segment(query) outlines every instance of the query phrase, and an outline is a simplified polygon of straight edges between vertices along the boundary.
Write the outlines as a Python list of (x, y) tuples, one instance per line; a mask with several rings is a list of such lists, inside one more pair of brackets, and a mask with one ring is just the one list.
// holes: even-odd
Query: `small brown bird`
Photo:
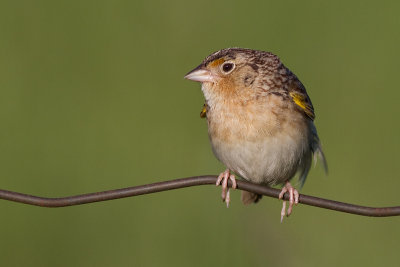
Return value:
[[(222, 199), (229, 205), (230, 197), (227, 183), (230, 179), (235, 189), (236, 183), (234, 173), (249, 181), (270, 186), (275, 185), (284, 185), (280, 194), (280, 200), (287, 191), (290, 195), (289, 206), (286, 214), (286, 204), (284, 200), (281, 215), (281, 222), (285, 214), (290, 215), (294, 204), (298, 204), (299, 192), (288, 182), (298, 173), (301, 187), (304, 184), (312, 162), (312, 154), (320, 156), (326, 171), (327, 165), (313, 121), (315, 117), (313, 106), (304, 86), (292, 72), (284, 66), (278, 57), (268, 52), (237, 48), (228, 48), (216, 52), (207, 57), (200, 65), (186, 75), (186, 79), (201, 82), (205, 101), (201, 116), (207, 118), (209, 136), (213, 151), (216, 156), (228, 169), (218, 176), (217, 185), (222, 182)], [(242, 200), (244, 204), (257, 202), (262, 196), (242, 190)]]

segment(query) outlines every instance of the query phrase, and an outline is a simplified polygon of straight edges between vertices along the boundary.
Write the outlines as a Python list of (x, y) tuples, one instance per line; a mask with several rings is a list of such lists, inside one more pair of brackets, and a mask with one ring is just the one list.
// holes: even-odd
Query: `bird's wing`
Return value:
[(316, 119), (315, 118), (315, 115), (313, 106), (311, 101), (307, 94), (307, 93), (303, 85), (298, 81), (292, 85), (295, 85), (289, 90), (289, 94), (294, 103), (312, 120)]
[(205, 118), (207, 115), (206, 116), (207, 112), (207, 105), (206, 102), (203, 106), (202, 110), (201, 111), (200, 116), (201, 118)]
[(312, 120), (316, 119), (315, 118), (314, 110), (310, 100), (308, 96), (298, 92), (289, 92), (290, 95), (295, 104), (302, 109), (307, 116)]

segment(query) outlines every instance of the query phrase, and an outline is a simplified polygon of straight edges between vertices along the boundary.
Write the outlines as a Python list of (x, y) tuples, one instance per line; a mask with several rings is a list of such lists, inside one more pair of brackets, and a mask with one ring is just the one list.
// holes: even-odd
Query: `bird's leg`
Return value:
[(299, 194), (297, 190), (287, 181), (285, 185), (279, 195), (279, 199), (283, 199), (284, 194), (287, 192), (289, 192), (289, 206), (286, 213), (286, 202), (287, 201), (283, 200), (283, 206), (281, 212), (281, 223), (285, 214), (286, 215), (289, 216), (292, 212), (293, 207), (296, 203), (297, 206), (299, 199)]
[(232, 173), (231, 175), (229, 169), (227, 169), (219, 175), (216, 184), (217, 186), (221, 184), (222, 188), (222, 195), (221, 193), (222, 199), (225, 203), (226, 202), (227, 207), (229, 207), (230, 198), (230, 194), (228, 186), (228, 179), (231, 180), (233, 189), (236, 189), (237, 185), (236, 182), (235, 177)]

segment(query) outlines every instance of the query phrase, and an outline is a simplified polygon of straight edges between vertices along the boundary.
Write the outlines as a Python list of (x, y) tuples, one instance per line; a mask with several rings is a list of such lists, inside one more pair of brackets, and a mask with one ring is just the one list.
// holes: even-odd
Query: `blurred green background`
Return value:
[[(198, 83), (183, 80), (183, 76), (211, 52), (227, 47), (238, 46), (274, 52), (304, 83), (313, 102), (317, 115), (316, 124), (328, 159), (330, 174), (325, 178), (320, 165), (312, 170), (302, 193), (353, 203), (376, 206), (399, 205), (398, 190), (400, 186), (398, 156), (400, 145), (399, 105), (400, 87), (398, 83), (400, 35), (400, 2), (352, 1), (253, 1), (231, 2), (201, 1), (0, 1), (0, 188), (36, 195), (54, 197), (106, 190), (190, 176), (219, 173), (225, 168), (213, 156), (208, 140), (206, 122), (198, 117), (204, 100)], [(239, 191), (232, 192), (232, 205), (228, 210), (221, 201), (219, 188), (202, 186), (119, 200), (51, 210), (0, 200), (0, 266), (378, 266), (397, 266), (400, 235), (400, 218), (368, 218), (299, 205), (292, 216), (281, 224), (279, 218), (281, 203), (275, 199), (265, 198), (258, 205), (242, 206)]]

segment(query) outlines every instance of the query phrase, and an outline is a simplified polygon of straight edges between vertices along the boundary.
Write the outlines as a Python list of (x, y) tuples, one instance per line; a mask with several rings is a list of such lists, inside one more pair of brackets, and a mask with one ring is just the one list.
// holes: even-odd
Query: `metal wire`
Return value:
[[(179, 179), (137, 186), (119, 189), (72, 196), (57, 198), (49, 198), (30, 195), (0, 189), (0, 199), (43, 207), (64, 207), (91, 203), (122, 198), (130, 197), (193, 186), (215, 184), (217, 176), (207, 175)], [(299, 198), (299, 203), (312, 206), (354, 214), (365, 216), (379, 217), (400, 216), (400, 206), (392, 207), (383, 207), (379, 208), (362, 206), (345, 203), (301, 194)], [(278, 198), (280, 190), (240, 180), (237, 180), (238, 189), (247, 191), (275, 198)], [(288, 200), (289, 195), (286, 193), (283, 198)], [(231, 186), (230, 180), (228, 185)]]

